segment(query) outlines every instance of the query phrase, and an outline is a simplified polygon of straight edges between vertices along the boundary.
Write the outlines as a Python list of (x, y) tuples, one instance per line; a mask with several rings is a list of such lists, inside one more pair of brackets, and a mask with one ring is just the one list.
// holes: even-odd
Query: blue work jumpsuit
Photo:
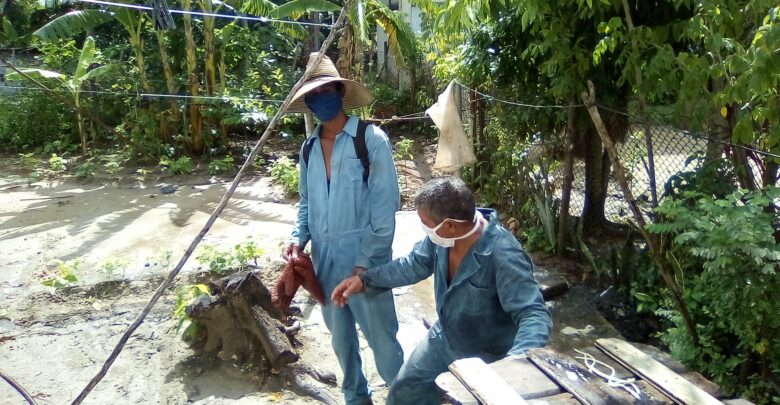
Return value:
[[(370, 402), (370, 392), (363, 372), (355, 323), (359, 325), (373, 352), (379, 374), (388, 385), (393, 381), (403, 362), (403, 351), (397, 339), (398, 324), (392, 294), (389, 290), (376, 296), (352, 298), (347, 306), (341, 308), (331, 302), (330, 297), (333, 290), (341, 281), (352, 275), (354, 267), (371, 268), (391, 261), (396, 212), (400, 205), (400, 195), (391, 146), (385, 133), (375, 125), (368, 126), (365, 137), (371, 171), (366, 183), (363, 179), (364, 169), (356, 154), (352, 138), (356, 136), (358, 119), (350, 116), (341, 133), (336, 137), (331, 158), (331, 179), (328, 183), (320, 140), (313, 142), (307, 164), (300, 158), (300, 176), (299, 183), (300, 203), (297, 223), (290, 240), (302, 249), (311, 241), (311, 255), (315, 272), (326, 298), (322, 316), (332, 336), (332, 345), (344, 375), (342, 389), (347, 404), (362, 404)], [(319, 125), (310, 136), (319, 138), (320, 129)]]
[(399, 372), (389, 391), (387, 404), (439, 404), (441, 396), (434, 381), (439, 374), (448, 370), (448, 365), (456, 359), (476, 356), (497, 359), (510, 354), (519, 354), (531, 348), (542, 347), (546, 344), (552, 325), (552, 320), (533, 275), (533, 264), (514, 236), (499, 224), (496, 213), (491, 210), (481, 210), (489, 221), (479, 239), (462, 260), (452, 281), (448, 283), (449, 249), (436, 246), (427, 238), (417, 243), (411, 253), (390, 263), (366, 271), (363, 275), (367, 296), (384, 289), (417, 283), (433, 274), (438, 320), (430, 330), (426, 339), (419, 344)]

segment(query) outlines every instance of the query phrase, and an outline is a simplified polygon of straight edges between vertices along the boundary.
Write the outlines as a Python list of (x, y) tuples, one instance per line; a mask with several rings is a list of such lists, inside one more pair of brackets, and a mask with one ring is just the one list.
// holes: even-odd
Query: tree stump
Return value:
[(208, 283), (212, 296), (202, 295), (200, 299), (186, 308), (186, 312), (197, 325), (203, 338), (202, 350), (207, 353), (216, 352), (223, 360), (243, 362), (254, 357), (259, 353), (267, 360), (272, 369), (288, 382), (295, 393), (312, 397), (324, 403), (337, 403), (328, 390), (313, 381), (315, 379), (327, 384), (335, 386), (335, 377), (330, 373), (324, 373), (304, 364), (290, 364), (297, 362), (299, 358), (292, 344), (292, 336), (299, 330), (295, 326), (287, 327), (282, 321), (286, 315), (272, 304), (271, 293), (261, 280), (252, 272), (240, 272)]

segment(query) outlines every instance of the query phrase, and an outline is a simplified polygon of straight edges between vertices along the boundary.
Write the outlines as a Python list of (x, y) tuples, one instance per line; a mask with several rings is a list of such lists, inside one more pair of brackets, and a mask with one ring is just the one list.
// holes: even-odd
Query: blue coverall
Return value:
[[(351, 299), (348, 306), (341, 308), (331, 302), (330, 297), (333, 290), (342, 280), (352, 275), (354, 267), (371, 268), (391, 261), (396, 212), (400, 206), (400, 195), (391, 146), (384, 132), (376, 126), (368, 125), (365, 136), (371, 172), (366, 183), (363, 179), (364, 169), (356, 154), (352, 138), (356, 136), (358, 119), (350, 116), (344, 128), (336, 138), (331, 157), (331, 178), (328, 184), (320, 140), (313, 143), (307, 163), (301, 158), (299, 186), (300, 200), (297, 223), (290, 240), (302, 249), (311, 241), (311, 255), (315, 271), (326, 298), (322, 316), (332, 336), (332, 345), (343, 372), (342, 390), (347, 404), (362, 404), (370, 402), (370, 392), (362, 368), (355, 322), (359, 325), (373, 352), (379, 374), (388, 385), (393, 381), (403, 362), (403, 351), (397, 339), (398, 324), (392, 293), (387, 291), (375, 296)], [(310, 135), (319, 139), (320, 126)]]
[(449, 249), (436, 246), (427, 238), (417, 243), (411, 253), (390, 263), (365, 271), (362, 276), (368, 293), (351, 296), (349, 302), (359, 295), (371, 295), (377, 291), (417, 283), (433, 274), (438, 320), (430, 330), (426, 339), (419, 344), (399, 372), (389, 391), (387, 404), (439, 404), (441, 396), (434, 381), (439, 374), (446, 371), (450, 363), (460, 358), (476, 356), (498, 358), (513, 354), (520, 354), (528, 349), (545, 346), (553, 323), (533, 275), (533, 264), (514, 236), (499, 224), (496, 213), (491, 210), (480, 210), (489, 220), (480, 237), (462, 260), (452, 280), (448, 283)]

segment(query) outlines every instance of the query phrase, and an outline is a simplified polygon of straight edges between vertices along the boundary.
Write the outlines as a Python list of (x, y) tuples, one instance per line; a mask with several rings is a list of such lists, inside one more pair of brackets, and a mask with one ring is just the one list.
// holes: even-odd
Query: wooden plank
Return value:
[(526, 404), (522, 397), (514, 390), (493, 370), (481, 359), (475, 357), (460, 359), (455, 361), (448, 366), (450, 370), (469, 390), (483, 405), (499, 405)]
[(700, 405), (721, 404), (721, 402), (649, 356), (622, 340), (611, 338), (604, 338), (596, 340), (596, 345), (616, 360), (666, 394), (676, 402), (683, 404)]
[(724, 396), (718, 385), (711, 381), (707, 379), (699, 373), (694, 371), (682, 373), (679, 375), (684, 378), (688, 381), (700, 388), (712, 396), (718, 399), (722, 399)]
[(566, 392), (566, 393), (557, 394), (552, 396), (543, 397), (529, 400), (526, 402), (530, 405), (578, 405), (583, 404), (578, 400), (570, 393)]
[(726, 405), (754, 405), (753, 403), (745, 399), (741, 398), (726, 400), (722, 402)]
[[(501, 377), (519, 394), (526, 400), (559, 394), (563, 392), (561, 388), (535, 366), (526, 357), (514, 357), (499, 360), (488, 365)], [(460, 405), (478, 405), (477, 400), (452, 373), (446, 372), (439, 375), (436, 379), (436, 384), (453, 404)]]
[(598, 405), (617, 404), (632, 404), (636, 402), (649, 403), (659, 403), (640, 390), (640, 398), (635, 398), (621, 387), (609, 387), (602, 378), (592, 374), (584, 367), (571, 357), (548, 349), (540, 348), (529, 350), (528, 354), (531, 361), (551, 377), (567, 391), (573, 394), (577, 399), (586, 404)]

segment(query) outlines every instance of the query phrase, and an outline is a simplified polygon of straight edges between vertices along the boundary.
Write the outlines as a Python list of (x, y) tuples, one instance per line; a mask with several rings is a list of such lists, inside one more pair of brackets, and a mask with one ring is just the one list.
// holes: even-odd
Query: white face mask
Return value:
[(437, 232), (443, 225), (446, 221), (459, 222), (461, 223), (468, 222), (468, 220), (463, 220), (445, 219), (434, 228), (430, 228), (421, 222), (421, 226), (423, 230), (433, 243), (444, 248), (449, 248), (454, 247), (455, 241), (469, 237), (479, 229), (480, 224), (484, 219), (480, 212), (476, 211), (473, 221), (474, 225), (472, 229), (460, 237), (448, 238), (443, 237), (437, 234)]

